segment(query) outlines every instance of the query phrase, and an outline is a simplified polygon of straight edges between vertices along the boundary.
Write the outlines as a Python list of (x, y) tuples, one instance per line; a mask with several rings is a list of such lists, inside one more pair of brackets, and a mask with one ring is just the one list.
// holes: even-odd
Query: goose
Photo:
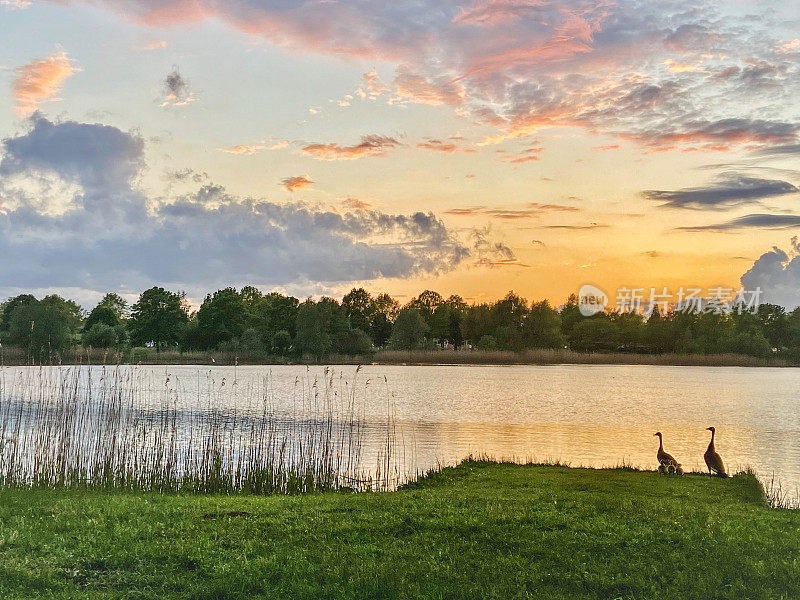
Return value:
[(720, 477), (728, 477), (722, 460), (719, 454), (715, 450), (714, 437), (715, 439), (715, 429), (713, 426), (706, 429), (711, 431), (711, 439), (707, 449), (704, 455), (704, 459), (710, 474), (712, 473)]
[(663, 450), (663, 440), (661, 432), (657, 432), (653, 435), (659, 437), (659, 448), (657, 454), (657, 458), (661, 467), (669, 473), (671, 467), (674, 472), (679, 472), (681, 466), (673, 456)]

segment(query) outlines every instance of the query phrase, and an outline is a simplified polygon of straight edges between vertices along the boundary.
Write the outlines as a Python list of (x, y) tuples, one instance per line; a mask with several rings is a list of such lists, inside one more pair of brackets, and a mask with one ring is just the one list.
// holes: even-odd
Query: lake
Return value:
[[(330, 368), (328, 377), (343, 398), (351, 394), (365, 423), (364, 462), (367, 469), (386, 442), (387, 418), (391, 418), (400, 471), (408, 473), (458, 461), (471, 453), (521, 460), (559, 460), (575, 466), (615, 466), (623, 463), (654, 470), (658, 443), (655, 432), (663, 432), (665, 448), (689, 470), (705, 470), (703, 456), (710, 434), (705, 428), (714, 425), (717, 430), (716, 446), (730, 473), (751, 466), (767, 481), (774, 476), (793, 497), (800, 489), (800, 369), (597, 365), (498, 366), (369, 366), (360, 368), (341, 366)], [(288, 419), (297, 414), (298, 388), (310, 389), (326, 378), (324, 367), (278, 366), (203, 367), (199, 366), (137, 366), (152, 387), (169, 386), (176, 404), (195, 409), (214, 403), (222, 408), (254, 402), (266, 384), (273, 409)], [(26, 369), (6, 367), (6, 380)], [(216, 390), (210, 397), (209, 386)]]

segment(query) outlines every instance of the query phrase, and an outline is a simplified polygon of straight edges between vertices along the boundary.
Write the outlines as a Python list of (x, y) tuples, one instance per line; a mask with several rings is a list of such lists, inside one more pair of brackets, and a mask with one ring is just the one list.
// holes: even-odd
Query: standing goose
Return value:
[(661, 432), (657, 432), (653, 435), (659, 437), (659, 448), (657, 454), (657, 458), (660, 464), (660, 469), (666, 472), (681, 473), (680, 465), (674, 457), (663, 450), (663, 440)]
[(707, 430), (711, 431), (711, 439), (708, 447), (704, 455), (704, 459), (710, 474), (712, 473), (720, 477), (728, 477), (728, 476), (725, 470), (724, 464), (719, 454), (715, 450), (714, 438), (715, 436), (715, 427), (708, 427)]

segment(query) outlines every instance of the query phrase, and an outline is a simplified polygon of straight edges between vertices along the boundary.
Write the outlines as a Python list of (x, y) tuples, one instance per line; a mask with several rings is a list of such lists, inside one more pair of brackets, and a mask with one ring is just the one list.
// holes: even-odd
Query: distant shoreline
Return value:
[[(68, 350), (61, 356), (41, 364), (81, 365), (86, 364), (100, 365), (127, 364), (154, 365), (209, 365), (226, 366), (235, 365), (356, 365), (360, 364), (426, 366), (461, 365), (489, 366), (516, 365), (638, 365), (744, 367), (789, 367), (796, 366), (778, 358), (762, 359), (738, 354), (657, 354), (578, 352), (565, 349), (545, 349), (520, 351), (440, 350), (416, 350), (410, 351), (382, 350), (368, 356), (349, 356), (332, 354), (320, 360), (307, 356), (300, 360), (273, 356), (254, 356), (244, 352), (181, 352), (174, 350), (157, 352), (151, 348), (135, 348), (120, 352), (110, 350), (77, 348)], [(2, 363), (6, 366), (23, 366), (31, 363), (19, 348), (2, 348)]]

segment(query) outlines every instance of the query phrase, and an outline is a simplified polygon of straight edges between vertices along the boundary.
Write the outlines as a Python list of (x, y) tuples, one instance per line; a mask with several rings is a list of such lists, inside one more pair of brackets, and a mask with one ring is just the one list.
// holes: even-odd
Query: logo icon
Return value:
[(578, 296), (578, 305), (580, 313), (584, 316), (588, 317), (604, 311), (608, 303), (608, 296), (601, 290), (594, 285), (585, 284), (580, 288)]

